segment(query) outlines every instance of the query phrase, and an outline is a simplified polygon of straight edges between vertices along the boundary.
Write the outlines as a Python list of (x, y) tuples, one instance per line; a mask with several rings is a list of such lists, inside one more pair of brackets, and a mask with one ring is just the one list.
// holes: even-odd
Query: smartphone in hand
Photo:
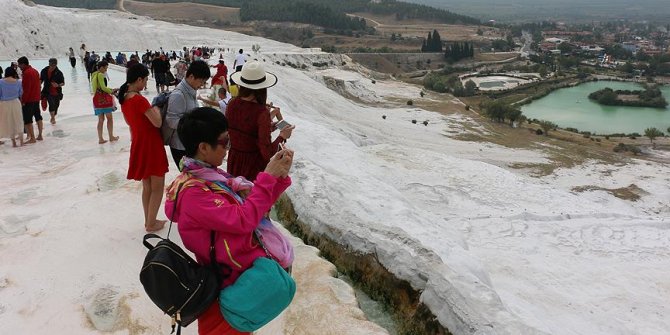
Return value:
[(277, 129), (281, 130), (287, 127), (292, 125), (290, 124), (284, 120), (281, 120), (277, 122), (276, 127)]

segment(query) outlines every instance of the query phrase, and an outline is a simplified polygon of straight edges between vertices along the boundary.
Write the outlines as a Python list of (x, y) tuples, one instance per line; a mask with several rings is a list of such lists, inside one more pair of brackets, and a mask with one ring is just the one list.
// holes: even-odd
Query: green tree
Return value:
[(522, 115), (522, 111), (518, 108), (512, 106), (508, 106), (505, 111), (505, 118), (509, 120), (510, 122), (510, 126), (513, 126), (515, 121), (519, 120), (520, 119)]
[(566, 42), (562, 42), (562, 43), (558, 45), (558, 50), (560, 50), (562, 54), (567, 54), (571, 53), (573, 49), (572, 45)]
[(550, 121), (546, 120), (539, 120), (538, 123), (543, 130), (545, 136), (549, 136), (548, 135), (549, 130), (557, 128), (557, 125), (554, 123)]
[(645, 129), (645, 133), (644, 131), (645, 136), (649, 138), (653, 146), (654, 147), (655, 147), (655, 143), (654, 142), (655, 138), (664, 136), (663, 132), (662, 132), (658, 129), (654, 127), (652, 127)]
[(620, 66), (620, 69), (622, 72), (632, 74), (634, 71), (634, 67), (630, 62), (626, 62), (624, 65)]
[(442, 52), (442, 43), (441, 38), (438, 31), (436, 29), (434, 30), (433, 31), (431, 47), (431, 51), (436, 52)]
[(475, 94), (477, 87), (476, 83), (474, 81), (470, 80), (469, 80), (465, 82), (464, 89), (465, 96), (472, 96)]

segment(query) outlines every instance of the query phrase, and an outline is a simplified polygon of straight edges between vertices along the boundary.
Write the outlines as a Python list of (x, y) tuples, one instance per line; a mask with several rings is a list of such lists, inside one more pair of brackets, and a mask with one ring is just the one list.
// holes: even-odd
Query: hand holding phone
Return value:
[(264, 171), (265, 172), (276, 177), (287, 177), (292, 165), (293, 157), (293, 152), (291, 149), (287, 149), (283, 143), (280, 143), (279, 147), (280, 149), (270, 160)]
[(287, 127), (292, 125), (290, 124), (284, 120), (281, 120), (277, 122), (276, 125), (275, 125), (278, 130), (282, 130)]

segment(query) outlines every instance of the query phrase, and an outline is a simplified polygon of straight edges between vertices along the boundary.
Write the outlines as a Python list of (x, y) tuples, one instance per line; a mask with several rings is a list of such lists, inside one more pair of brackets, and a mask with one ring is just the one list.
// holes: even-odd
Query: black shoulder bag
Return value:
[[(186, 327), (198, 318), (198, 316), (205, 312), (218, 297), (222, 278), (219, 265), (216, 261), (215, 244), (215, 232), (211, 230), (210, 247), (210, 264), (206, 266), (200, 265), (179, 246), (168, 239), (172, 226), (172, 217), (168, 233), (165, 239), (155, 234), (146, 234), (143, 239), (143, 243), (149, 250), (146, 256), (140, 272), (140, 280), (149, 298), (166, 314), (172, 318), (172, 333), (177, 328), (177, 335), (181, 334), (181, 327)], [(177, 205), (177, 197), (182, 185), (180, 185), (175, 196), (173, 211), (174, 218)], [(152, 245), (147, 241), (151, 239), (159, 239), (158, 244)]]

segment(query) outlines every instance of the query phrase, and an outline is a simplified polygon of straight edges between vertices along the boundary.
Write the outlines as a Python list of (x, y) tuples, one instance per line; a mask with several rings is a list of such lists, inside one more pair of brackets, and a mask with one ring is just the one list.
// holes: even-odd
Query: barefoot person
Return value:
[(24, 143), (23, 134), (24, 128), (20, 101), (19, 100), (22, 94), (22, 84), (18, 77), (17, 71), (9, 66), (5, 72), (5, 78), (0, 81), (0, 138), (11, 138), (13, 147), (17, 147), (16, 141), (17, 137), (22, 147)]
[(56, 124), (56, 117), (60, 103), (63, 97), (62, 88), (65, 84), (63, 74), (57, 66), (57, 59), (51, 58), (49, 61), (49, 65), (42, 70), (40, 74), (40, 79), (43, 83), (43, 87), (41, 93), (41, 97), (46, 99), (50, 116), (50, 124)]
[[(18, 59), (18, 66), (21, 70), (23, 75), (22, 82), (22, 87), (23, 91), (21, 99), (23, 116), (25, 129), (28, 136), (28, 143), (34, 143), (38, 140), (42, 140), (43, 120), (40, 109), (40, 104), (41, 96), (39, 73), (32, 67), (31, 67), (27, 58), (24, 56)], [(33, 118), (38, 125), (38, 136), (35, 137), (33, 125)]]
[[(97, 131), (100, 145), (107, 142), (103, 137), (103, 126), (106, 118), (107, 124), (107, 128), (110, 141), (117, 141), (119, 137), (113, 135), (113, 117), (112, 112), (116, 109), (113, 107), (108, 107), (104, 108), (94, 108), (95, 113), (98, 117)], [(97, 65), (97, 70), (91, 76), (91, 85), (93, 93), (100, 91), (106, 94), (112, 94), (116, 93), (117, 89), (112, 89), (107, 86), (107, 80), (105, 74), (108, 69), (108, 63), (105, 61), (100, 61)]]
[(160, 110), (156, 107), (152, 107), (147, 99), (139, 93), (145, 86), (148, 80), (149, 72), (142, 64), (136, 64), (128, 69), (126, 83), (121, 86), (118, 96), (124, 118), (130, 127), (132, 141), (130, 151), (129, 165), (127, 179), (142, 181), (142, 202), (144, 211), (145, 227), (147, 232), (157, 231), (163, 228), (165, 221), (156, 219), (162, 199), (164, 186), (164, 177), (168, 169), (168, 162), (160, 131), (161, 121)]

